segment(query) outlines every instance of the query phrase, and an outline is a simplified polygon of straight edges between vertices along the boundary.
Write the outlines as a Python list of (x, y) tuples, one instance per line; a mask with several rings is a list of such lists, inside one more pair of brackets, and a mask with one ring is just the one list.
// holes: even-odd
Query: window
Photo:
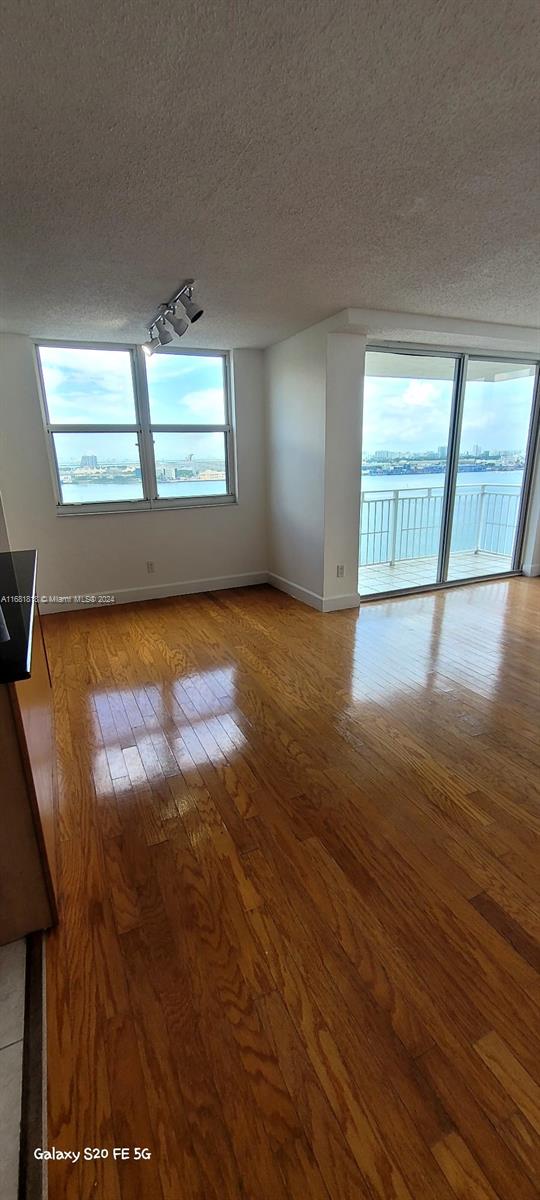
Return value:
[(227, 445), (225, 360), (221, 357), (200, 355), (196, 357), (175, 353), (155, 354), (146, 362), (151, 429), (153, 440), (158, 498), (206, 495), (222, 495), (227, 493)]
[(193, 351), (161, 350), (148, 360), (138, 347), (129, 348), (39, 345), (38, 354), (55, 487), (59, 511), (75, 513), (137, 508), (172, 507), (225, 502), (234, 498), (232, 483), (232, 437), (226, 354)]

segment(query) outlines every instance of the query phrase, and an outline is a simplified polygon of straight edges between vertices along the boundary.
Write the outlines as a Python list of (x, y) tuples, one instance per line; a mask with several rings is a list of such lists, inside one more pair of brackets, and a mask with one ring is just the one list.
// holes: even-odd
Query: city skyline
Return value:
[[(379, 449), (362, 455), (362, 462), (408, 460), (412, 459), (445, 461), (447, 454), (447, 447), (417, 448), (405, 451), (401, 451), (392, 447), (383, 450)], [(139, 460), (138, 455), (118, 456), (101, 456), (92, 451), (85, 450), (82, 455), (63, 456), (61, 465), (72, 469), (78, 467), (92, 469), (107, 466), (123, 466), (138, 465)], [(483, 447), (478, 444), (460, 449), (460, 457), (490, 457), (495, 458), (499, 456), (518, 457), (523, 455), (524, 451), (506, 447), (494, 448)], [(214, 463), (221, 462), (223, 455), (219, 454), (215, 457), (207, 453), (203, 454), (190, 453), (178, 456), (161, 456), (160, 462), (165, 465), (178, 465), (192, 462), (197, 463), (205, 462)], [(86, 438), (92, 435), (80, 435)]]
[[(445, 461), (447, 456), (447, 447), (427, 448), (408, 450), (401, 450), (393, 448), (379, 449), (362, 455), (363, 461), (389, 461), (414, 458), (420, 459), (425, 458), (431, 459), (435, 458), (440, 461)], [(490, 448), (481, 446), (478, 443), (468, 448), (460, 447), (460, 457), (507, 456), (520, 456), (524, 454), (524, 450), (511, 449), (507, 447)]]

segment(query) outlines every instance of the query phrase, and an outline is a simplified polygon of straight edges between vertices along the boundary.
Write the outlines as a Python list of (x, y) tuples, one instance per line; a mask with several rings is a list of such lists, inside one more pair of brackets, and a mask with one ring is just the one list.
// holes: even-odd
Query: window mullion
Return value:
[(60, 479), (60, 473), (55, 444), (54, 435), (49, 427), (47, 431), (50, 464), (53, 481), (53, 487), (55, 499), (57, 506), (63, 505), (62, 491)]
[(232, 431), (227, 431), (225, 435), (225, 451), (226, 477), (227, 495), (235, 495), (237, 490), (235, 453), (234, 440), (232, 435)]
[(53, 435), (58, 433), (69, 434), (102, 433), (108, 434), (113, 433), (125, 433), (138, 432), (139, 426), (136, 424), (82, 424), (58, 424), (54, 423), (46, 426)]
[(227, 434), (233, 432), (231, 426), (226, 424), (163, 424), (153, 423), (149, 426), (152, 432), (178, 433), (209, 433), (218, 432), (223, 434)]
[(151, 501), (157, 498), (157, 485), (153, 438), (150, 422), (150, 415), (148, 389), (144, 353), (138, 346), (133, 352), (134, 384), (136, 409), (138, 421), (142, 478), (143, 482), (143, 490), (145, 498)]

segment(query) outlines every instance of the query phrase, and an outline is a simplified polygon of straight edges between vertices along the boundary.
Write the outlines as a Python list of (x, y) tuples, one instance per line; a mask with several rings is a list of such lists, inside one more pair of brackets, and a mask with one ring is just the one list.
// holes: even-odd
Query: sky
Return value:
[[(449, 426), (453, 384), (451, 379), (374, 377), (368, 374), (365, 379), (364, 406), (363, 453), (368, 456), (379, 450), (402, 452), (422, 452), (435, 450), (448, 444)], [(478, 445), (485, 450), (525, 451), (526, 446), (534, 384), (534, 367), (529, 376), (493, 381), (468, 381), (466, 385), (462, 428), (461, 451), (466, 452)]]
[[(128, 351), (49, 347), (40, 347), (40, 354), (50, 420), (52, 424), (136, 424), (132, 384), (130, 355)], [(154, 424), (225, 424), (223, 375), (223, 361), (221, 357), (160, 354), (146, 360), (151, 417)], [(80, 460), (82, 455), (95, 453), (99, 461), (137, 459), (136, 438), (133, 433), (111, 434), (56, 434), (57, 454), (61, 465)], [(206, 459), (223, 458), (223, 435), (218, 433), (182, 435), (162, 433), (156, 436), (156, 458), (181, 460), (187, 452)]]
[[(447, 445), (452, 394), (453, 359), (422, 358), (423, 378), (413, 378), (420, 357), (368, 351), (365, 386), (363, 452), (369, 455), (378, 450), (429, 452)], [(40, 352), (50, 419), (53, 424), (124, 424), (136, 423), (129, 351), (42, 347)], [(146, 360), (151, 416), (154, 424), (225, 423), (222, 357), (161, 353)], [(466, 386), (461, 449), (466, 452), (478, 445), (487, 450), (524, 451), (526, 444), (534, 381), (534, 368), (527, 376), (493, 381), (468, 381)], [(137, 459), (135, 439), (132, 434), (65, 434), (55, 438), (60, 465), (79, 460), (83, 454), (95, 453), (100, 461)], [(188, 452), (207, 460), (224, 458), (222, 434), (156, 434), (156, 457), (162, 461), (183, 459)], [(406, 377), (368, 373), (391, 359), (391, 370), (399, 359)]]

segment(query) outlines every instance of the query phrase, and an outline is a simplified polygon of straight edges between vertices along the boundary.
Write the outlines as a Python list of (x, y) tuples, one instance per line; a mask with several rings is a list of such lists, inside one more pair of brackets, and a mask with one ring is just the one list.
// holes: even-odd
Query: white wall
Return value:
[(325, 466), (324, 462), (326, 389), (326, 329), (323, 323), (270, 348), (266, 353), (266, 440), (269, 547), (269, 568), (273, 583), (285, 586), (300, 598), (312, 603), (322, 595), (324, 578), (324, 504)]
[[(0, 484), (12, 548), (39, 548), (39, 594), (64, 595), (113, 592), (120, 602), (155, 595), (255, 582), (266, 577), (267, 559), (263, 438), (263, 355), (257, 350), (236, 350), (231, 357), (237, 428), (238, 503), (234, 505), (95, 516), (57, 516), (40, 407), (32, 341), (21, 335), (0, 336)], [(150, 577), (145, 570), (148, 558), (155, 562), (155, 573)]]
[[(266, 444), (270, 581), (300, 599), (322, 610), (358, 605), (358, 553), (362, 396), (365, 338), (351, 333), (335, 332), (343, 323), (341, 314), (269, 348), (266, 354)], [(337, 578), (337, 564), (344, 564), (345, 577)]]
[[(325, 487), (323, 609), (354, 606), (359, 602), (358, 591), (359, 528), (360, 509), (363, 391), (366, 338), (352, 333), (329, 332), (326, 337)], [(338, 563), (344, 566), (344, 577), (338, 577), (337, 571)]]

